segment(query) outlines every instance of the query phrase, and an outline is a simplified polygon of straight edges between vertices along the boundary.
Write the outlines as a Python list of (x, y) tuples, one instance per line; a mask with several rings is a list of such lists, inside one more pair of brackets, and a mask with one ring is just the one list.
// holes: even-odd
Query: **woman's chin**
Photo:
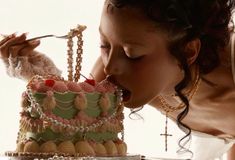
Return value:
[(127, 108), (134, 109), (135, 108), (139, 108), (143, 106), (145, 104), (143, 103), (139, 103), (139, 102), (134, 100), (131, 98), (127, 101), (123, 101), (124, 106)]
[(125, 107), (132, 109), (141, 107), (147, 103), (149, 102), (143, 99), (137, 98), (139, 97), (134, 96), (131, 91), (124, 89), (123, 92), (123, 103)]

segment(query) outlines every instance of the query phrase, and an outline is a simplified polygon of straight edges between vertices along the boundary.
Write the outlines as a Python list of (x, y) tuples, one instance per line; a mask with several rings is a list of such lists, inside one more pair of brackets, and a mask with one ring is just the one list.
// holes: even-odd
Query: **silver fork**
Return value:
[(67, 39), (68, 37), (68, 35), (59, 36), (51, 34), (47, 35), (45, 35), (32, 38), (26, 40), (26, 42), (27, 42), (39, 39), (51, 37), (59, 38), (63, 39)]

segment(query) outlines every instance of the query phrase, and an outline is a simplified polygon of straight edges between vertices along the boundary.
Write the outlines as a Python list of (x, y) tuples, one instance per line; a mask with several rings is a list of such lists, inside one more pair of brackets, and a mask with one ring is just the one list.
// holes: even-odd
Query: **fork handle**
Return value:
[(25, 41), (27, 42), (39, 39), (50, 37), (54, 37), (54, 35), (43, 35), (45, 36), (40, 36), (28, 39)]

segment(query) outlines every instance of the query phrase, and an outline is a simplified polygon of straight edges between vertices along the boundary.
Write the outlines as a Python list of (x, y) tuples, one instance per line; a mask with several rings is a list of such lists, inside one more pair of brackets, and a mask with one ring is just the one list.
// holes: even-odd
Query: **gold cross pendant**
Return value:
[(166, 153), (168, 149), (167, 143), (168, 139), (168, 136), (172, 136), (172, 134), (168, 134), (168, 127), (167, 129), (168, 121), (168, 115), (166, 112), (165, 126), (165, 132), (161, 134), (160, 135), (160, 136), (164, 136), (165, 138), (165, 149)]

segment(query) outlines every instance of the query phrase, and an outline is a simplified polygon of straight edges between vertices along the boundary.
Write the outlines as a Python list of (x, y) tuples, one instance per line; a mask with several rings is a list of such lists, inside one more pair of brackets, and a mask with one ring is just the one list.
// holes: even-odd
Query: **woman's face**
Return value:
[(149, 19), (139, 11), (131, 8), (125, 8), (117, 9), (115, 8), (107, 10), (107, 5), (104, 5), (100, 25), (100, 39), (101, 55), (104, 66), (104, 70), (107, 75), (112, 75), (117, 85), (124, 89), (124, 103), (126, 107), (134, 108), (142, 106), (152, 100), (158, 95), (162, 93), (168, 93), (173, 92), (175, 85), (181, 80), (182, 76), (177, 61), (169, 52), (167, 48), (167, 35), (160, 31), (154, 26), (154, 22)]

